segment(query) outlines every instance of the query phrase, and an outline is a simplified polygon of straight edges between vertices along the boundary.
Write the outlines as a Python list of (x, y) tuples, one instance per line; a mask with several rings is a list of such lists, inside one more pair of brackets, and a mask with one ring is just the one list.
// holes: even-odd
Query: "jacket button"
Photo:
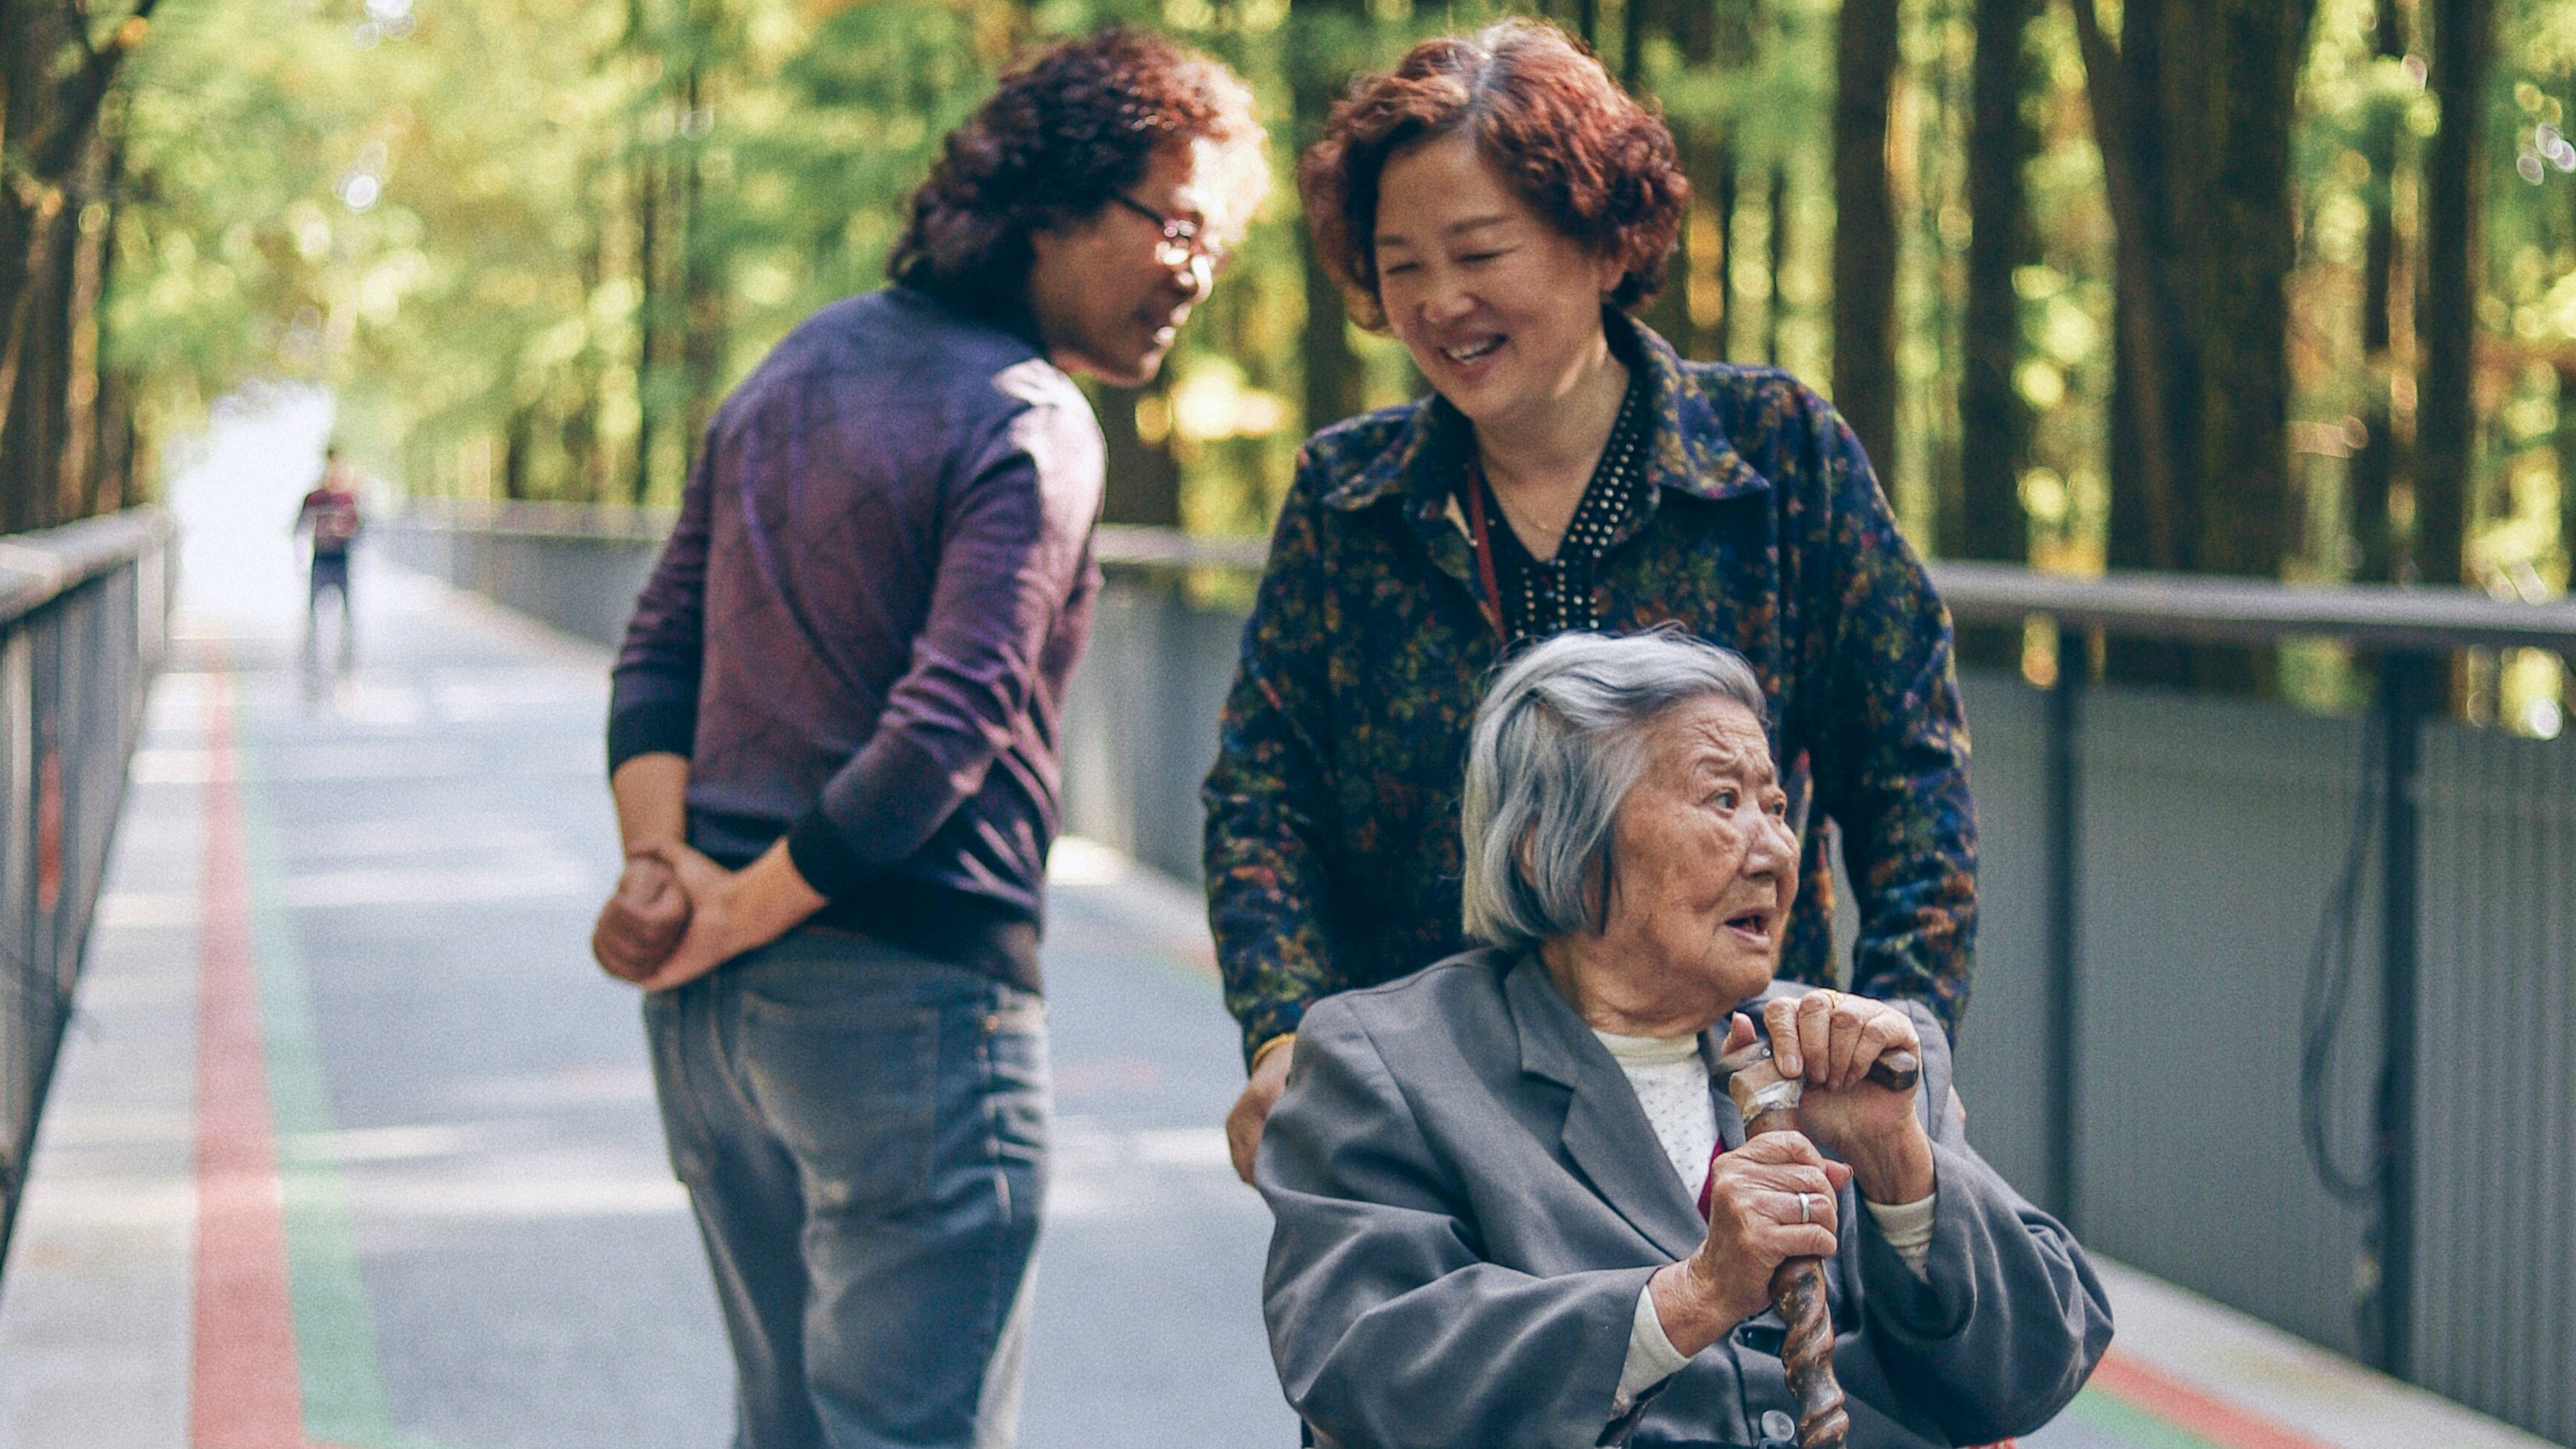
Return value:
[(1780, 1440), (1793, 1440), (1797, 1426), (1792, 1416), (1782, 1410), (1774, 1409), (1763, 1413), (1760, 1419), (1760, 1430), (1765, 1439)]

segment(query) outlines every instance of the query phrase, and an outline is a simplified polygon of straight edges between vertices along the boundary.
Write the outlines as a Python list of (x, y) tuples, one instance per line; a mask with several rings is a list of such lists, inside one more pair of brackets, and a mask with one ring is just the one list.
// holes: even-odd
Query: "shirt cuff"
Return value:
[(1624, 1415), (1643, 1392), (1687, 1366), (1689, 1360), (1671, 1344), (1652, 1301), (1650, 1282), (1640, 1293), (1633, 1318), (1627, 1354), (1612, 1408), (1613, 1416)]
[(1936, 1193), (1908, 1203), (1889, 1205), (1863, 1199), (1863, 1205), (1876, 1223), (1884, 1240), (1917, 1279), (1928, 1281), (1928, 1254), (1933, 1235)]
[(693, 754), (696, 712), (695, 700), (650, 701), (629, 705), (612, 713), (607, 733), (608, 766), (611, 777), (629, 759), (647, 753), (674, 753), (686, 758)]
[(790, 860), (799, 874), (815, 891), (833, 900), (850, 892), (870, 875), (869, 866), (850, 846), (833, 823), (819, 808), (809, 811), (792, 826), (785, 837)]

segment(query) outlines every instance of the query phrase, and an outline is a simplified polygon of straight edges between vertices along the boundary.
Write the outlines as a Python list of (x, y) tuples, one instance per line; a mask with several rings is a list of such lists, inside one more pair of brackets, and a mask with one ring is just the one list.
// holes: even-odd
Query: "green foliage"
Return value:
[(586, 348), (589, 316), (615, 313), (581, 278), (587, 111), (602, 104), (602, 88), (568, 59), (603, 38), (596, 16), (580, 5), (487, 5), (433, 9), (400, 41), (353, 14), (213, 3), (178, 6), (137, 67), (128, 164), (137, 200), (125, 216), (109, 331), (115, 351), (178, 399), (204, 398), (259, 374), (327, 380), (341, 388), (359, 435), (384, 459), (405, 439), (463, 437), (547, 382), (545, 359)]
[[(1261, 97), (1280, 185), (1158, 385), (1135, 403), (1138, 436), (1180, 464), (1183, 518), (1206, 532), (1261, 532), (1284, 487), (1297, 440), (1326, 418), (1302, 418), (1304, 295), (1291, 165), (1340, 78), (1389, 61), (1418, 35), (1479, 25), (1502, 7), (1389, 0), (422, 0), (174, 1), (135, 60), (107, 339), (166, 413), (261, 375), (320, 379), (340, 390), (349, 438), (376, 467), (424, 490), (613, 500), (669, 498), (711, 401), (816, 305), (876, 285), (907, 192), (1001, 66), (1034, 42), (1120, 19), (1155, 24), (1235, 65)], [(1728, 232), (1703, 213), (1662, 319), (1705, 343), (1723, 321), (1737, 360), (1778, 362), (1819, 383), (1829, 372), (1833, 0), (1601, 0), (1593, 8), (1603, 54), (1688, 135), (1721, 138), (1738, 176)], [(2576, 403), (2576, 157), (2576, 0), (2504, 0), (2490, 135), (2480, 395), (2485, 451), (2472, 528), (2483, 576), (2523, 592), (2563, 588)], [(2401, 269), (2421, 242), (2415, 197), (2424, 138), (2441, 125), (2417, 59), (2379, 54), (2375, 0), (2320, 0), (2293, 142), (2302, 249), (2292, 294), (2293, 460), (2303, 522), (2291, 573), (2328, 580), (2351, 572), (2347, 454), (2375, 406), (2406, 428), (2407, 346), (2376, 356), (2361, 343), (2365, 245), (2374, 209), (2395, 216)], [(2028, 33), (2032, 257), (2016, 276), (2023, 314), (2016, 382), (2035, 414), (2022, 488), (2036, 564), (2091, 572), (2105, 556), (2112, 379), (2111, 233), (2081, 66), (2065, 6), (2046, 4)], [(1892, 154), (1900, 205), (1903, 404), (1895, 456), (1879, 461), (1911, 531), (1926, 544), (1955, 477), (1972, 8), (1965, 0), (1910, 0)], [(1417, 385), (1399, 347), (1353, 332), (1374, 404)]]
[[(128, 166), (137, 202), (122, 218), (109, 337), (174, 416), (253, 376), (322, 380), (341, 394), (346, 437), (373, 466), (425, 491), (605, 499), (669, 497), (705, 408), (795, 322), (827, 300), (876, 285), (908, 191), (1007, 58), (1034, 41), (1120, 19), (1156, 24), (1234, 64), (1263, 100), (1280, 186), (1138, 417), (1140, 432), (1181, 464), (1184, 517), (1213, 532), (1263, 531), (1304, 431), (1299, 337), (1306, 311), (1290, 177), (1296, 143), (1320, 118), (1289, 113), (1292, 72), (1345, 76), (1390, 61), (1417, 36), (1501, 13), (1470, 5), (1417, 14), (1406, 3), (1291, 8), (1284, 0), (1050, 0), (1033, 8), (986, 0), (801, 4), (783, 0), (429, 0), (275, 6), (253, 0), (195, 0), (176, 11), (137, 64)], [(1816, 377), (1828, 366), (1826, 158), (1813, 146), (1829, 104), (1831, 0), (1745, 1), (1742, 43), (1694, 67), (1659, 33), (1635, 67), (1675, 117), (1725, 126), (1754, 168), (1784, 174), (1793, 244), (1775, 280), (1764, 235), (1752, 232), (1735, 280), (1792, 367)], [(1398, 347), (1354, 333), (1374, 404), (1397, 400), (1416, 384)], [(1746, 228), (1772, 226), (1760, 194), (1738, 217)]]

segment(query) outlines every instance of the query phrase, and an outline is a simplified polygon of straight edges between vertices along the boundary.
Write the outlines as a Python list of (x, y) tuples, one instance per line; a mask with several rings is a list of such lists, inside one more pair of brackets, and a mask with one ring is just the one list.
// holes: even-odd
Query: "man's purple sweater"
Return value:
[(920, 292), (896, 287), (829, 305), (791, 332), (718, 410), (686, 488), (679, 521), (639, 599), (615, 668), (609, 726), (609, 767), (662, 750), (688, 756), (690, 843), (728, 867), (746, 864), (783, 836), (797, 871), (831, 901), (815, 921), (868, 933), (1035, 988), (1044, 857), (1059, 824), (1058, 728), (1066, 685), (1086, 640), (1099, 577), (1089, 543), (1103, 491), (1103, 441), (1086, 399), (1026, 339), (969, 318)]

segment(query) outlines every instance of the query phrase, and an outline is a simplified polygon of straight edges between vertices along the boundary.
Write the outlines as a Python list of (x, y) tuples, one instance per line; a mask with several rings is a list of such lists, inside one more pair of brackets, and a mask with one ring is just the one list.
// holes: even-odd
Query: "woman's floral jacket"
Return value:
[[(1684, 362), (1652, 332), (1614, 313), (1609, 325), (1635, 328), (1655, 424), (1648, 471), (1655, 502), (1608, 550), (1595, 575), (1596, 614), (1605, 628), (1626, 632), (1672, 621), (1749, 659), (1771, 703), (1770, 736), (1805, 837), (1802, 880), (1778, 975), (1826, 985), (1833, 973), (1826, 828), (1837, 829), (1860, 920), (1851, 990), (1924, 1001), (1954, 1033), (1968, 996), (1975, 917), (1975, 826), (1949, 616), (1895, 522), (1857, 438), (1823, 399), (1779, 369)], [(1469, 721), (1501, 648), (1482, 605), (1472, 547), (1453, 497), (1456, 417), (1442, 403), (1420, 402), (1351, 419), (1309, 439), (1277, 527), (1221, 725), (1219, 756), (1204, 789), (1206, 887), (1228, 1006), (1242, 1025), (1246, 1052), (1296, 1024), (1316, 998), (1403, 975), (1461, 949), (1459, 799)]]

